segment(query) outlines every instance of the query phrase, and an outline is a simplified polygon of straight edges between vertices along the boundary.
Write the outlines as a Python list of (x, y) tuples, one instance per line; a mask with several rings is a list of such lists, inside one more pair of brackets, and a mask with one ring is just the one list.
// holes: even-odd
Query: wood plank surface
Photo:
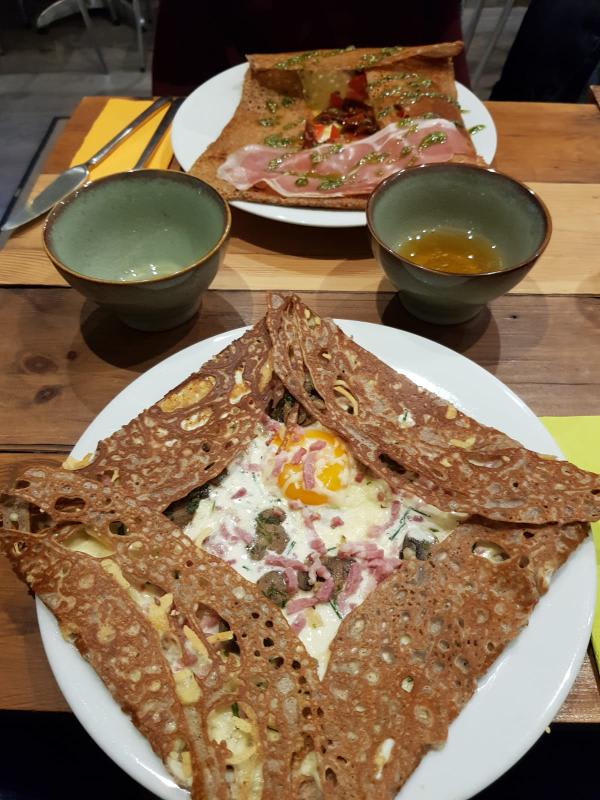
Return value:
[[(200, 314), (184, 326), (163, 333), (147, 334), (128, 329), (107, 312), (98, 309), (70, 289), (0, 289), (0, 312), (6, 330), (13, 334), (0, 340), (0, 373), (5, 377), (0, 390), (0, 448), (72, 445), (98, 412), (132, 379), (170, 354), (198, 340), (256, 321), (265, 312), (265, 297), (262, 293), (209, 291)], [(386, 324), (423, 335), (468, 356), (505, 382), (540, 414), (600, 414), (600, 373), (597, 368), (600, 345), (600, 297), (553, 297), (508, 295), (496, 301), (475, 319), (461, 326), (435, 326), (415, 320), (404, 311), (395, 294), (320, 292), (302, 294), (319, 313)]]
[[(267, 220), (233, 209), (233, 228), (225, 259), (212, 285), (216, 289), (329, 291), (341, 288), (348, 292), (390, 291), (393, 287), (371, 254), (367, 228), (345, 229), (300, 228)], [(549, 207), (553, 222), (553, 233), (549, 246), (532, 270), (511, 292), (519, 294), (600, 294), (600, 265), (596, 257), (600, 249), (600, 184), (543, 183), (531, 185)], [(66, 284), (45, 253), (42, 241), (42, 221), (15, 232), (0, 252), (0, 285), (39, 285), (62, 286)], [(36, 191), (43, 189), (54, 176), (41, 175)]]
[[(596, 157), (597, 140), (600, 135), (600, 114), (595, 104), (528, 103), (523, 102), (486, 102), (486, 106), (492, 115), (498, 134), (498, 147), (494, 167), (524, 181), (565, 182), (600, 182), (600, 162)], [(85, 97), (76, 108), (64, 132), (44, 167), (45, 173), (58, 173), (68, 167), (83, 138), (106, 103), (107, 97)]]
[(522, 102), (487, 102), (486, 105), (494, 120), (498, 136), (498, 145), (494, 167), (526, 182), (570, 182), (593, 183), (600, 182), (600, 161), (597, 157), (597, 142), (600, 135), (600, 112), (595, 104), (530, 103)]

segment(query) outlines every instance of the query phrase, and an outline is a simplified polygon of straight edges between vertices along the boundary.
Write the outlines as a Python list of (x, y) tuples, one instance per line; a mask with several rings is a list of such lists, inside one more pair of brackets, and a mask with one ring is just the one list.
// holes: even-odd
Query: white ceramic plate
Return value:
[[(555, 578), (551, 588), (533, 612), (529, 627), (510, 645), (481, 682), (476, 694), (451, 727), (447, 744), (440, 752), (429, 752), (400, 794), (401, 800), (464, 800), (485, 787), (515, 763), (543, 732), (563, 702), (579, 670), (589, 639), (595, 596), (595, 561), (592, 541), (585, 542)], [(558, 448), (542, 424), (521, 400), (487, 371), (460, 355), (426, 339), (383, 326), (352, 321), (340, 321), (341, 327), (364, 347), (413, 380), (444, 397), (484, 423), (498, 427), (530, 448), (559, 455)], [(74, 713), (99, 746), (133, 778), (164, 800), (184, 800), (188, 793), (176, 786), (148, 744), (118, 707), (90, 666), (62, 639), (53, 615), (38, 601), (38, 617), (46, 654), (59, 685)], [(154, 402), (243, 332), (241, 328), (197, 343), (163, 361), (128, 385), (93, 421), (74, 448), (73, 455), (79, 458), (94, 449), (99, 439), (106, 437)]]
[[(173, 122), (171, 137), (175, 156), (185, 171), (189, 171), (197, 159), (210, 143), (216, 140), (233, 115), (241, 97), (243, 80), (248, 64), (239, 64), (215, 76), (200, 86), (187, 98), (178, 111)], [(253, 214), (270, 219), (296, 224), (323, 227), (354, 227), (366, 225), (366, 213), (359, 211), (300, 208), (236, 201), (231, 205)], [(464, 121), (467, 128), (482, 124), (484, 129), (472, 136), (476, 151), (488, 164), (492, 162), (497, 146), (497, 134), (493, 119), (484, 105), (470, 90), (457, 82), (458, 101), (464, 113)]]

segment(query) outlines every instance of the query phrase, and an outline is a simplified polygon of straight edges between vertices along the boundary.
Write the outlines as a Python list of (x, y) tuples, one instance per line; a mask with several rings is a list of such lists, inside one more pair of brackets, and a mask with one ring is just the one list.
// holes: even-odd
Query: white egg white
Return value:
[[(386, 483), (359, 466), (349, 453), (336, 457), (331, 446), (324, 447), (312, 457), (318, 459), (315, 470), (317, 475), (333, 461), (343, 464), (342, 484), (337, 491), (318, 490), (326, 496), (327, 502), (317, 505), (306, 505), (297, 499), (289, 500), (278, 481), (277, 468), (281, 466), (282, 441), (286, 431), (281, 425), (281, 433), (274, 437), (273, 430), (262, 429), (245, 452), (231, 463), (220, 483), (210, 488), (209, 496), (201, 501), (185, 532), (198, 546), (224, 559), (246, 579), (255, 582), (265, 573), (275, 569), (263, 560), (252, 560), (249, 550), (254, 538), (257, 514), (268, 508), (278, 508), (285, 512), (284, 528), (289, 540), (282, 555), (304, 563), (315, 551), (310, 543), (318, 537), (324, 544), (328, 555), (334, 555), (344, 543), (372, 542), (383, 551), (385, 557), (398, 557), (406, 537), (444, 539), (458, 523), (459, 515), (440, 512), (416, 499), (394, 494)], [(376, 579), (366, 569), (348, 607), (340, 611), (335, 602), (320, 603), (314, 608), (285, 615), (292, 624), (300, 613), (305, 616), (305, 624), (298, 634), (310, 654), (318, 661), (321, 676), (326, 669), (330, 645), (336, 634), (343, 616), (363, 601), (376, 585)], [(298, 441), (289, 451), (289, 462), (297, 448), (306, 445), (306, 451), (315, 438)], [(299, 591), (293, 599), (312, 596), (312, 592)], [(324, 428), (312, 424), (313, 438)]]

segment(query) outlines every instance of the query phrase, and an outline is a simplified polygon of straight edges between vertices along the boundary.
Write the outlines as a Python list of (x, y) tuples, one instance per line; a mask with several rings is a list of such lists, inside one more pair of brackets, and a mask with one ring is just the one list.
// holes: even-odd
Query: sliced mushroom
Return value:
[(249, 548), (249, 554), (251, 559), (256, 560), (261, 560), (268, 549), (277, 553), (283, 553), (288, 543), (289, 539), (282, 524), (285, 518), (285, 513), (282, 509), (276, 508), (268, 508), (259, 513), (256, 519), (256, 527), (255, 525), (256, 537), (254, 542)]
[(276, 570), (272, 570), (261, 576), (257, 582), (257, 585), (264, 596), (276, 605), (280, 607), (284, 607), (289, 597), (286, 584), (283, 573)]
[(351, 567), (355, 559), (343, 559), (337, 556), (328, 556), (321, 559), (322, 564), (327, 568), (330, 573), (334, 583), (334, 588), (331, 596), (335, 599), (344, 586), (348, 576)]

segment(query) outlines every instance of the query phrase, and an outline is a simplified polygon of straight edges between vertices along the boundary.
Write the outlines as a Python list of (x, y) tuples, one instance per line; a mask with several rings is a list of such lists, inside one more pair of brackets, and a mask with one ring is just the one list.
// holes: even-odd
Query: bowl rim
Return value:
[[(475, 279), (487, 276), (506, 274), (526, 267), (537, 260), (547, 247), (552, 233), (552, 221), (548, 208), (539, 195), (524, 183), (501, 171), (494, 168), (459, 162), (439, 162), (420, 165), (402, 170), (387, 177), (377, 186), (368, 198), (366, 211), (368, 228), (371, 235), (386, 252), (396, 258), (406, 262), (412, 267), (422, 270), (427, 273), (437, 275), (460, 276), (464, 278)], [(510, 182), (537, 204), (541, 211), (545, 222), (545, 234), (541, 243), (527, 259), (507, 268), (479, 273), (454, 272), (449, 270), (434, 270), (401, 255), (385, 243), (377, 234), (374, 229), (373, 217), (373, 207), (378, 195), (384, 192), (387, 186), (396, 181), (401, 181), (408, 173), (413, 173), (417, 170), (428, 170), (435, 171), (441, 168), (485, 172)]]
[[(46, 217), (43, 228), (43, 245), (46, 254), (57, 268), (78, 279), (101, 285), (138, 287), (172, 280), (202, 265), (219, 250), (229, 236), (232, 223), (231, 209), (227, 201), (212, 185), (188, 173), (169, 169), (154, 169), (150, 168), (124, 171), (104, 176), (94, 180), (90, 180), (74, 190), (56, 204)], [(64, 209), (77, 199), (83, 192), (92, 191), (99, 185), (116, 180), (130, 180), (129, 175), (134, 179), (141, 177), (159, 177), (200, 184), (217, 198), (224, 211), (224, 230), (215, 245), (199, 259), (190, 264), (185, 265), (171, 274), (138, 280), (126, 281), (102, 279), (83, 274), (68, 267), (52, 250), (49, 237), (56, 220), (63, 213)]]

